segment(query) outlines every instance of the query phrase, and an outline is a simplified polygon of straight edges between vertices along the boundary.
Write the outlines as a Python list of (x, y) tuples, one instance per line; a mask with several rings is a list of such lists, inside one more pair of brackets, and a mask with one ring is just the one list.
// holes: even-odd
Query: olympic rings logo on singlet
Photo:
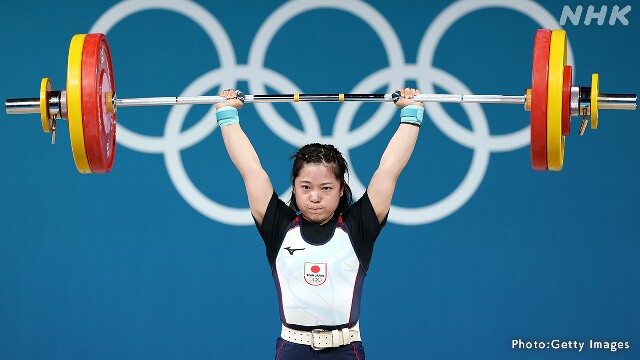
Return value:
[(308, 285), (317, 286), (324, 284), (327, 279), (327, 263), (322, 263), (304, 262), (304, 278)]

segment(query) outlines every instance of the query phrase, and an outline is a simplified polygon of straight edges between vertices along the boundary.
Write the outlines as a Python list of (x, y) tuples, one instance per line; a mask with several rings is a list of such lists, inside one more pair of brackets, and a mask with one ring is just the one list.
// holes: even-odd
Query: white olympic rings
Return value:
[[(374, 7), (362, 1), (327, 0), (320, 2), (312, 0), (295, 0), (284, 3), (267, 18), (259, 29), (251, 45), (247, 65), (238, 64), (230, 39), (219, 21), (203, 7), (189, 0), (126, 0), (115, 5), (102, 15), (91, 28), (90, 32), (108, 33), (118, 22), (137, 12), (154, 9), (169, 10), (185, 16), (197, 23), (208, 34), (218, 53), (221, 66), (200, 76), (183, 91), (179, 96), (195, 96), (205, 94), (217, 85), (221, 88), (235, 88), (238, 80), (247, 80), (250, 93), (266, 93), (266, 86), (283, 93), (304, 93), (295, 84), (281, 74), (264, 67), (267, 50), (276, 33), (291, 19), (307, 11), (323, 8), (338, 10), (352, 14), (370, 26), (381, 40), (389, 62), (387, 67), (378, 70), (361, 80), (350, 93), (370, 93), (387, 85), (387, 93), (403, 87), (406, 80), (415, 79), (423, 93), (435, 93), (434, 84), (452, 93), (472, 94), (470, 90), (454, 77), (443, 70), (432, 66), (435, 50), (442, 37), (452, 24), (465, 15), (480, 9), (497, 7), (518, 11), (532, 18), (544, 28), (561, 29), (555, 18), (539, 4), (526, 0), (514, 0), (508, 3), (500, 0), (461, 0), (449, 5), (435, 18), (426, 31), (420, 44), (415, 64), (406, 64), (401, 43), (391, 25)], [(472, 131), (468, 130), (451, 118), (439, 103), (431, 103), (426, 108), (427, 113), (438, 129), (454, 141), (474, 151), (469, 170), (457, 188), (450, 194), (436, 203), (416, 208), (400, 207), (392, 204), (388, 221), (396, 224), (417, 225), (438, 221), (457, 211), (471, 198), (484, 178), (491, 152), (513, 151), (529, 144), (529, 127), (504, 135), (491, 135), (483, 109), (479, 104), (462, 104), (463, 108), (470, 120)], [(118, 126), (118, 143), (139, 152), (163, 154), (168, 173), (178, 192), (195, 209), (212, 220), (231, 225), (254, 225), (248, 208), (235, 208), (222, 205), (204, 195), (191, 181), (184, 167), (180, 152), (200, 142), (216, 129), (214, 107), (210, 109), (198, 123), (182, 132), (182, 127), (191, 106), (177, 106), (170, 109), (163, 137), (149, 136), (135, 133), (122, 125)], [(365, 187), (353, 169), (349, 151), (369, 141), (379, 133), (397, 113), (395, 107), (379, 106), (371, 118), (357, 128), (351, 129), (352, 122), (361, 103), (342, 103), (335, 119), (332, 136), (322, 136), (317, 115), (310, 103), (299, 103), (294, 108), (302, 122), (303, 132), (293, 126), (281, 116), (271, 104), (263, 104), (255, 107), (258, 114), (273, 133), (296, 148), (308, 143), (320, 141), (333, 143), (342, 151), (350, 165), (349, 183), (356, 197), (364, 193)], [(568, 64), (573, 66), (573, 52), (568, 45)], [(283, 197), (290, 193), (290, 187), (279, 195)]]

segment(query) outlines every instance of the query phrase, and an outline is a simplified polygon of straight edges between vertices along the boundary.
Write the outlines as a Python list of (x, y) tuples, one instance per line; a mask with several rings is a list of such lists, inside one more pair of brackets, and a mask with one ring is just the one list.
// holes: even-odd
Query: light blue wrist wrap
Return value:
[(226, 106), (216, 110), (216, 119), (219, 126), (221, 127), (233, 124), (238, 124), (239, 122), (238, 110), (235, 108), (230, 106)]
[(401, 109), (401, 116), (400, 123), (407, 123), (414, 124), (420, 126), (422, 122), (424, 113), (424, 107), (416, 105), (409, 105)]

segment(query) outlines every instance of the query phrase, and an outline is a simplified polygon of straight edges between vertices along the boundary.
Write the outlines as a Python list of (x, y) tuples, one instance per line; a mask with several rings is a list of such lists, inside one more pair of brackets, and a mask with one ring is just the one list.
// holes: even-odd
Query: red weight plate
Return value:
[(551, 30), (543, 29), (538, 29), (535, 34), (533, 60), (532, 75), (531, 118), (531, 158), (533, 170), (547, 170), (547, 146), (546, 142), (547, 134), (547, 92), (548, 70), (551, 36)]
[(110, 50), (106, 36), (102, 34), (88, 34), (85, 40), (82, 57), (82, 117), (86, 151), (89, 164), (93, 173), (108, 173), (112, 168), (115, 154), (116, 138), (116, 115), (107, 113), (105, 99), (107, 92), (115, 92), (115, 87)]
[(569, 136), (570, 132), (570, 96), (572, 84), (572, 66), (564, 66), (563, 79), (562, 102), (562, 136)]

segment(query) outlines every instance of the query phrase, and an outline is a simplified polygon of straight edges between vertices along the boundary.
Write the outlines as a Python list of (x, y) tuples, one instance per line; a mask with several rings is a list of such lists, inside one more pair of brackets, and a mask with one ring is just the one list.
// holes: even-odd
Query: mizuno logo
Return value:
[(292, 249), (289, 245), (289, 247), (283, 248), (285, 249), (291, 254), (289, 255), (294, 255), (294, 252), (300, 250), (304, 250), (305, 248), (296, 249)]

